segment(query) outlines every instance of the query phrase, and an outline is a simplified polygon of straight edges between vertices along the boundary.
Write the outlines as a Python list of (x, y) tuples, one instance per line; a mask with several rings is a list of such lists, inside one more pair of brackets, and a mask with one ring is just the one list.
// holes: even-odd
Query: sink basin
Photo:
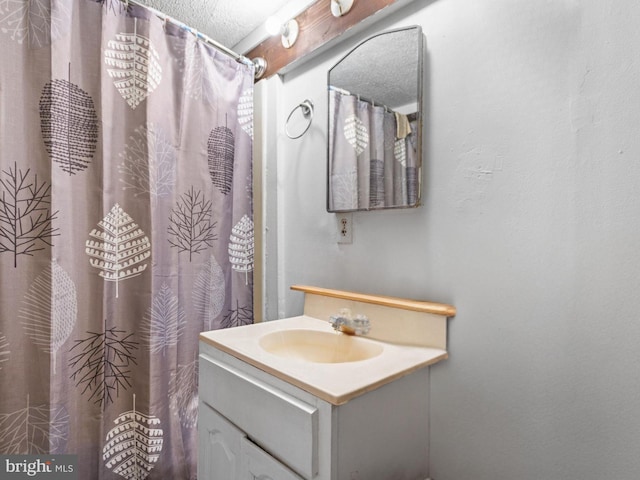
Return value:
[(317, 363), (340, 363), (361, 361), (375, 357), (381, 354), (384, 348), (380, 345), (360, 338), (338, 333), (299, 329), (294, 329), (273, 332), (265, 335), (260, 338), (259, 344), (262, 349), (277, 356)]

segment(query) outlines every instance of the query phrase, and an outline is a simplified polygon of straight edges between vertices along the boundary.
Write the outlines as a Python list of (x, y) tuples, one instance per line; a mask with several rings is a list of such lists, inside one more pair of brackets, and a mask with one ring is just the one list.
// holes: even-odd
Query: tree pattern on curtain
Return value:
[(0, 30), (9, 36), (13, 40), (20, 44), (26, 43), (31, 46), (37, 48), (49, 45), (54, 41), (60, 38), (68, 31), (71, 15), (71, 0), (0, 0)]
[(205, 330), (235, 327), (253, 322), (254, 229), (252, 203), (253, 70), (202, 43), (191, 34), (159, 19), (146, 9), (113, 0), (0, 0), (0, 104), (3, 117), (0, 124), (0, 353), (0, 454), (77, 454), (79, 479), (197, 479), (198, 335)]
[(51, 201), (51, 186), (48, 182), (38, 181), (37, 174), (31, 172), (31, 168), (22, 169), (17, 166), (17, 162), (5, 166), (3, 162), (0, 197), (0, 253), (10, 253), (13, 257), (13, 266), (17, 269), (19, 256), (33, 256), (36, 252), (44, 250), (46, 246), (52, 246), (52, 237), (59, 235), (58, 228), (52, 226), (58, 212), (52, 212), (50, 207)]
[[(132, 189), (138, 195), (150, 195), (153, 202), (159, 197), (165, 197), (171, 194), (176, 182), (176, 171), (177, 167), (176, 152), (162, 129), (150, 123), (136, 128), (126, 144), (124, 152), (120, 154), (122, 161), (118, 167), (121, 176), (120, 180), (124, 185), (124, 189)], [(153, 158), (154, 162), (149, 162), (147, 158)]]

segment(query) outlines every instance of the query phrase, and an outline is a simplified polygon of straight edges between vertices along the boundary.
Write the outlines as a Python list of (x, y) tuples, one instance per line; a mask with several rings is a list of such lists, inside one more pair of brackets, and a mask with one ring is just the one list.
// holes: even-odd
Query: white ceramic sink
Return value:
[(285, 319), (269, 321), (238, 327), (205, 332), (199, 335), (203, 342), (214, 347), (223, 355), (230, 355), (335, 405), (340, 405), (359, 395), (392, 381), (420, 368), (433, 364), (447, 357), (446, 349), (400, 345), (359, 336), (350, 336), (333, 331), (328, 321), (303, 315)]
[(273, 332), (262, 336), (259, 341), (260, 347), (270, 353), (284, 358), (300, 360), (317, 363), (341, 363), (362, 361), (380, 355), (383, 351), (383, 346), (377, 343), (341, 333), (301, 329), (292, 329)]

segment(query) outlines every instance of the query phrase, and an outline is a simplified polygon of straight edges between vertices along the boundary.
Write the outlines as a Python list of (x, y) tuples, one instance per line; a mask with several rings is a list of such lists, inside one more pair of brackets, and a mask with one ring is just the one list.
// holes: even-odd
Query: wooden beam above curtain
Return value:
[(373, 20), (373, 14), (378, 19), (383, 12), (388, 13), (413, 0), (355, 0), (352, 8), (345, 16), (335, 18), (331, 13), (331, 0), (318, 0), (296, 17), (300, 30), (296, 43), (290, 48), (284, 48), (279, 35), (269, 37), (245, 55), (251, 59), (262, 57), (267, 61), (267, 70), (262, 78), (267, 78), (282, 71), (302, 58), (318, 51), (339, 36), (368, 20)]

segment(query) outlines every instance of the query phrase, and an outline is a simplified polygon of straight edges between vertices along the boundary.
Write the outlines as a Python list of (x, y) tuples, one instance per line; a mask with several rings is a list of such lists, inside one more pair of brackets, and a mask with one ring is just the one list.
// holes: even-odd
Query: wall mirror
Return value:
[(384, 32), (375, 35), (360, 43), (329, 70), (328, 81), (329, 114), (328, 119), (328, 170), (327, 211), (332, 212), (417, 207), (421, 198), (422, 146), (422, 95), (424, 38), (421, 27), (413, 26)]

